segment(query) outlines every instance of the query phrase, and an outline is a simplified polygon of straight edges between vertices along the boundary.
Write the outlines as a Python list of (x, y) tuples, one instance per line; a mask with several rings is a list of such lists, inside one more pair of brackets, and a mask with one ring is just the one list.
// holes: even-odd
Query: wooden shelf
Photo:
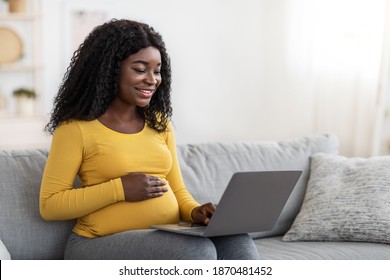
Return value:
[(21, 63), (15, 62), (17, 63), (1, 64), (0, 65), (0, 71), (5, 72), (25, 72), (41, 70), (43, 67), (43, 65), (35, 65), (23, 63)]
[(29, 21), (30, 20), (34, 20), (39, 18), (43, 15), (36, 13), (0, 13), (0, 20), (14, 20), (21, 21), (25, 20)]
[(44, 66), (42, 61), (42, 19), (41, 0), (28, 0), (25, 13), (11, 13), (4, 9), (0, 13), (0, 26), (11, 28), (18, 34), (23, 42), (23, 56), (18, 60), (14, 62), (0, 64), (1, 95), (5, 98), (7, 108), (3, 109), (0, 118), (0, 149), (46, 148), (50, 145), (51, 137), (42, 131), (49, 120), (47, 116), (35, 115), (26, 117), (16, 115), (17, 107), (12, 95), (13, 90), (20, 87), (33, 88), (39, 96), (34, 105), (36, 112), (41, 113), (42, 111), (44, 98), (43, 79)]

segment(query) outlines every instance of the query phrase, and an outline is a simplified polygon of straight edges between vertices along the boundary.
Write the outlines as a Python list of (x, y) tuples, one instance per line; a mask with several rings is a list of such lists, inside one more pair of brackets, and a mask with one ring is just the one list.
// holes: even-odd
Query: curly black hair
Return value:
[(170, 60), (165, 45), (160, 34), (147, 24), (125, 19), (113, 19), (94, 28), (75, 52), (68, 67), (58, 93), (54, 100), (54, 104), (49, 123), (45, 126), (45, 130), (52, 134), (59, 125), (76, 120), (93, 120), (103, 115), (118, 94), (119, 73), (121, 61), (142, 49), (152, 46), (160, 51), (162, 63), (161, 68), (161, 74), (162, 80), (148, 106), (143, 108), (137, 107), (138, 113), (143, 116), (148, 126), (159, 132), (164, 132), (167, 128), (167, 124), (172, 115), (172, 110), (170, 98), (171, 84), (171, 71)]

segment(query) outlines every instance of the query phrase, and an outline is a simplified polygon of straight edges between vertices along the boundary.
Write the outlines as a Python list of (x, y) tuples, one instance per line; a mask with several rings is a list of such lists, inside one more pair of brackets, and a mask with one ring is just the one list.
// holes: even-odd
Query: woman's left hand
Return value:
[(216, 208), (214, 204), (210, 203), (207, 203), (197, 207), (193, 210), (191, 215), (194, 222), (198, 223), (202, 223), (207, 225)]

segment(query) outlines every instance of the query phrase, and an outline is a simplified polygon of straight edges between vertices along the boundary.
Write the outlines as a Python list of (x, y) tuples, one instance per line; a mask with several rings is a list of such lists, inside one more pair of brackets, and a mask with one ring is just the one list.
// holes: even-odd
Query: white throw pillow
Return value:
[(10, 260), (11, 258), (10, 254), (5, 246), (1, 240), (0, 241), (0, 260)]
[(308, 186), (302, 207), (292, 226), (282, 239), (286, 241), (355, 241), (385, 243), (390, 243), (390, 156), (366, 158), (348, 158), (336, 155), (316, 154), (311, 157), (311, 171)]

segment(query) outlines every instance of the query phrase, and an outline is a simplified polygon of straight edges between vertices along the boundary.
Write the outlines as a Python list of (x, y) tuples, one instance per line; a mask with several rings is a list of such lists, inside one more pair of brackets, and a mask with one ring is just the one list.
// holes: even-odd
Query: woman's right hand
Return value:
[(159, 178), (154, 176), (148, 175), (141, 173), (132, 173), (121, 177), (121, 178), (125, 196), (125, 200), (129, 202), (135, 202), (162, 196), (169, 189), (165, 186), (167, 182)]

